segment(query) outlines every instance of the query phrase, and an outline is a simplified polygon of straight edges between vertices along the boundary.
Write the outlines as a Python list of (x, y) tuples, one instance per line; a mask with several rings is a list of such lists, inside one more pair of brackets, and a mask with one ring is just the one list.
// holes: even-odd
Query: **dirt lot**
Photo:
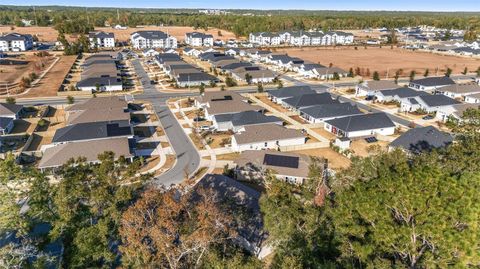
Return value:
[(40, 81), (34, 88), (21, 97), (37, 97), (56, 96), (58, 91), (60, 87), (63, 83), (65, 77), (68, 73), (76, 58), (76, 56), (60, 56), (59, 55), (60, 59), (53, 67)]
[[(180, 41), (184, 40), (185, 33), (195, 31), (192, 27), (168, 26), (170, 27), (146, 26), (145, 27), (129, 28), (125, 30), (119, 30), (108, 27), (99, 27), (94, 30), (113, 32), (118, 41), (128, 41), (132, 32), (143, 30), (160, 30), (166, 32), (175, 37)], [(57, 41), (58, 33), (53, 27), (14, 27), (13, 31), (10, 26), (0, 26), (0, 32), (4, 33), (15, 32), (22, 34), (30, 34), (37, 35), (40, 41), (50, 42)], [(206, 33), (212, 34), (215, 39), (220, 39), (225, 40), (235, 38), (235, 34), (221, 29), (222, 36), (218, 36), (219, 29), (212, 28)], [(77, 39), (77, 35), (66, 35), (66, 38), (71, 41)], [(197, 29), (198, 32), (205, 32), (201, 29)]]
[(370, 156), (371, 154), (375, 154), (376, 152), (377, 151), (373, 150), (376, 146), (377, 147), (381, 150), (386, 150), (388, 146), (389, 142), (384, 141), (380, 141), (373, 143), (367, 143), (364, 139), (360, 139), (358, 140), (354, 140), (351, 145), (351, 149), (354, 153), (354, 155), (364, 157)]
[(51, 56), (45, 57), (38, 57), (33, 55), (33, 53), (28, 53), (24, 54), (22, 53), (15, 57), (4, 58), (8, 60), (23, 62), (25, 61), (29, 63), (24, 64), (12, 65), (0, 65), (0, 74), (1, 72), (0, 81), (1, 84), (6, 83), (14, 83), (19, 82), (22, 78), (27, 76), (33, 72), (40, 74), (44, 69), (48, 68), (55, 58)]
[(430, 75), (434, 75), (437, 68), (439, 69), (438, 74), (441, 76), (448, 66), (455, 73), (459, 73), (463, 71), (466, 66), (471, 71), (476, 70), (480, 65), (480, 59), (476, 59), (463, 57), (442, 55), (425, 52), (414, 52), (396, 48), (392, 49), (389, 47), (378, 48), (368, 47), (368, 49), (359, 46), (357, 51), (354, 48), (339, 47), (335, 48), (306, 48), (302, 49), (298, 48), (278, 50), (287, 53), (291, 56), (300, 57), (300, 58), (325, 65), (332, 64), (348, 71), (351, 68), (363, 68), (363, 75), (366, 75), (368, 68), (371, 76), (377, 70), (383, 78), (388, 70), (390, 79), (394, 76), (396, 70), (403, 69), (403, 76), (408, 76), (411, 70), (415, 70), (419, 74), (423, 74), (427, 67), (430, 71)]

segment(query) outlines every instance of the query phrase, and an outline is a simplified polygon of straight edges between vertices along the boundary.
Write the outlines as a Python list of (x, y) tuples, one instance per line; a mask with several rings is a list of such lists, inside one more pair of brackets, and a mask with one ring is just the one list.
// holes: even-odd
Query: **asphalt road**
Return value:
[[(167, 187), (173, 184), (178, 184), (182, 182), (187, 175), (192, 176), (200, 166), (200, 156), (197, 150), (183, 130), (182, 126), (178, 122), (173, 114), (168, 107), (166, 102), (168, 98), (172, 97), (172, 94), (168, 94), (157, 91), (156, 87), (150, 83), (150, 80), (145, 70), (138, 60), (133, 60), (132, 63), (144, 89), (144, 94), (136, 96), (136, 99), (146, 100), (151, 102), (160, 122), (163, 127), (173, 149), (176, 155), (176, 161), (174, 165), (170, 170), (154, 179), (153, 183), (156, 185), (163, 185)], [(175, 96), (179, 96), (181, 94), (174, 94)]]

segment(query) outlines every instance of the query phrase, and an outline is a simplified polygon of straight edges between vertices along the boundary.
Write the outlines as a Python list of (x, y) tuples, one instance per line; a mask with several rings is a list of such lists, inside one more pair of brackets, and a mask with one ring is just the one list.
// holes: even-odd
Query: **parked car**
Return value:
[(432, 115), (427, 115), (421, 118), (424, 120), (430, 120), (434, 119), (434, 116)]
[(207, 125), (203, 125), (199, 127), (199, 130), (210, 130), (211, 127)]

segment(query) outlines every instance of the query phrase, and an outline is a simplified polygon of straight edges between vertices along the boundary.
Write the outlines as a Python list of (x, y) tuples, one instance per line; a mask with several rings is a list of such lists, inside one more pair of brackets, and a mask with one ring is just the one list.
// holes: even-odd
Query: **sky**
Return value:
[[(372, 0), (361, 1), (357, 0), (339, 0), (335, 1), (327, 0), (234, 0), (227, 1), (223, 0), (185, 0), (181, 1), (163, 0), (138, 0), (132, 1), (124, 0), (120, 1), (116, 0), (54, 0), (23, 0), (21, 5), (51, 5), (74, 6), (107, 7), (113, 7), (126, 8), (130, 7), (145, 8), (205, 8), (228, 9), (297, 9), (320, 10), (394, 10), (437, 11), (480, 11), (480, 0), (459, 0), (455, 1), (447, 0), (404, 0), (400, 1)], [(0, 4), (9, 5), (19, 5), (19, 0), (0, 0)]]

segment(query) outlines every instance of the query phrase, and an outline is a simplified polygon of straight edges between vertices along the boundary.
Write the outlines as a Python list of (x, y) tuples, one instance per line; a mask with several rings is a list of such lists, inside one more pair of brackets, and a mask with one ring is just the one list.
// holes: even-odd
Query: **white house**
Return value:
[(349, 103), (334, 103), (332, 104), (326, 104), (318, 105), (300, 109), (300, 116), (308, 122), (313, 124), (320, 123), (329, 120), (349, 116), (363, 114), (358, 108), (358, 107), (353, 105)]
[(193, 32), (189, 33), (185, 33), (185, 43), (188, 45), (195, 47), (201, 47), (205, 46), (206, 47), (210, 47), (214, 45), (214, 40), (213, 36), (214, 35), (197, 32)]
[(115, 40), (114, 33), (109, 33), (101, 31), (99, 32), (90, 32), (89, 35), (89, 39), (91, 48), (97, 47), (100, 48), (114, 48), (115, 46)]
[(131, 34), (131, 38), (130, 38), (132, 46), (136, 49), (155, 48), (177, 48), (177, 40), (176, 38), (165, 33), (161, 31), (138, 31)]
[(468, 84), (455, 84), (439, 88), (437, 91), (451, 98), (459, 98), (463, 99), (470, 95), (475, 94), (479, 94), (480, 92), (480, 85), (479, 85), (475, 83), (472, 83)]
[(442, 87), (449, 86), (449, 85), (453, 85), (456, 83), (449, 77), (444, 76), (442, 77), (428, 77), (411, 81), (409, 84), (409, 87), (416, 90), (429, 91), (434, 91)]
[(232, 136), (232, 149), (237, 152), (241, 152), (246, 150), (250, 150), (279, 149), (283, 147), (301, 145), (305, 144), (306, 140), (305, 136), (298, 130), (286, 128), (276, 124), (266, 124), (262, 125), (245, 126), (245, 131)]
[(33, 39), (32, 35), (28, 34), (25, 35), (16, 33), (9, 33), (0, 37), (0, 51), (22, 51), (31, 50), (33, 47)]
[(338, 118), (326, 121), (325, 120), (324, 129), (340, 137), (346, 137), (350, 138), (361, 137), (373, 136), (378, 134), (386, 136), (394, 134), (395, 130), (395, 125), (389, 117), (384, 113), (374, 113), (368, 114), (356, 115)]
[(436, 114), (436, 118), (441, 121), (444, 122), (451, 118), (458, 120), (459, 120), (463, 117), (463, 113), (468, 109), (480, 109), (480, 104), (476, 103), (459, 103), (461, 104), (450, 105), (452, 106), (447, 106), (439, 108)]
[(256, 181), (265, 177), (267, 170), (279, 180), (283, 180), (289, 183), (301, 185), (308, 178), (309, 172), (309, 167), (311, 163), (311, 158), (307, 155), (274, 151), (270, 150), (249, 150), (242, 152), (238, 158), (234, 160), (235, 165), (234, 174), (235, 179), (245, 181)]
[(377, 81), (373, 80), (374, 81), (364, 81), (364, 82), (357, 85), (355, 89), (355, 95), (358, 96), (373, 96), (377, 91), (395, 89), (400, 87), (392, 81), (386, 80), (381, 80)]
[(478, 94), (474, 94), (465, 96), (465, 102), (468, 103), (480, 103), (480, 93)]
[(448, 97), (444, 95), (439, 94), (437, 95), (424, 95), (408, 98), (403, 99), (401, 103), (400, 110), (406, 112), (410, 112), (418, 110), (422, 110), (428, 113), (433, 113), (444, 107), (455, 105), (461, 103), (454, 99)]

